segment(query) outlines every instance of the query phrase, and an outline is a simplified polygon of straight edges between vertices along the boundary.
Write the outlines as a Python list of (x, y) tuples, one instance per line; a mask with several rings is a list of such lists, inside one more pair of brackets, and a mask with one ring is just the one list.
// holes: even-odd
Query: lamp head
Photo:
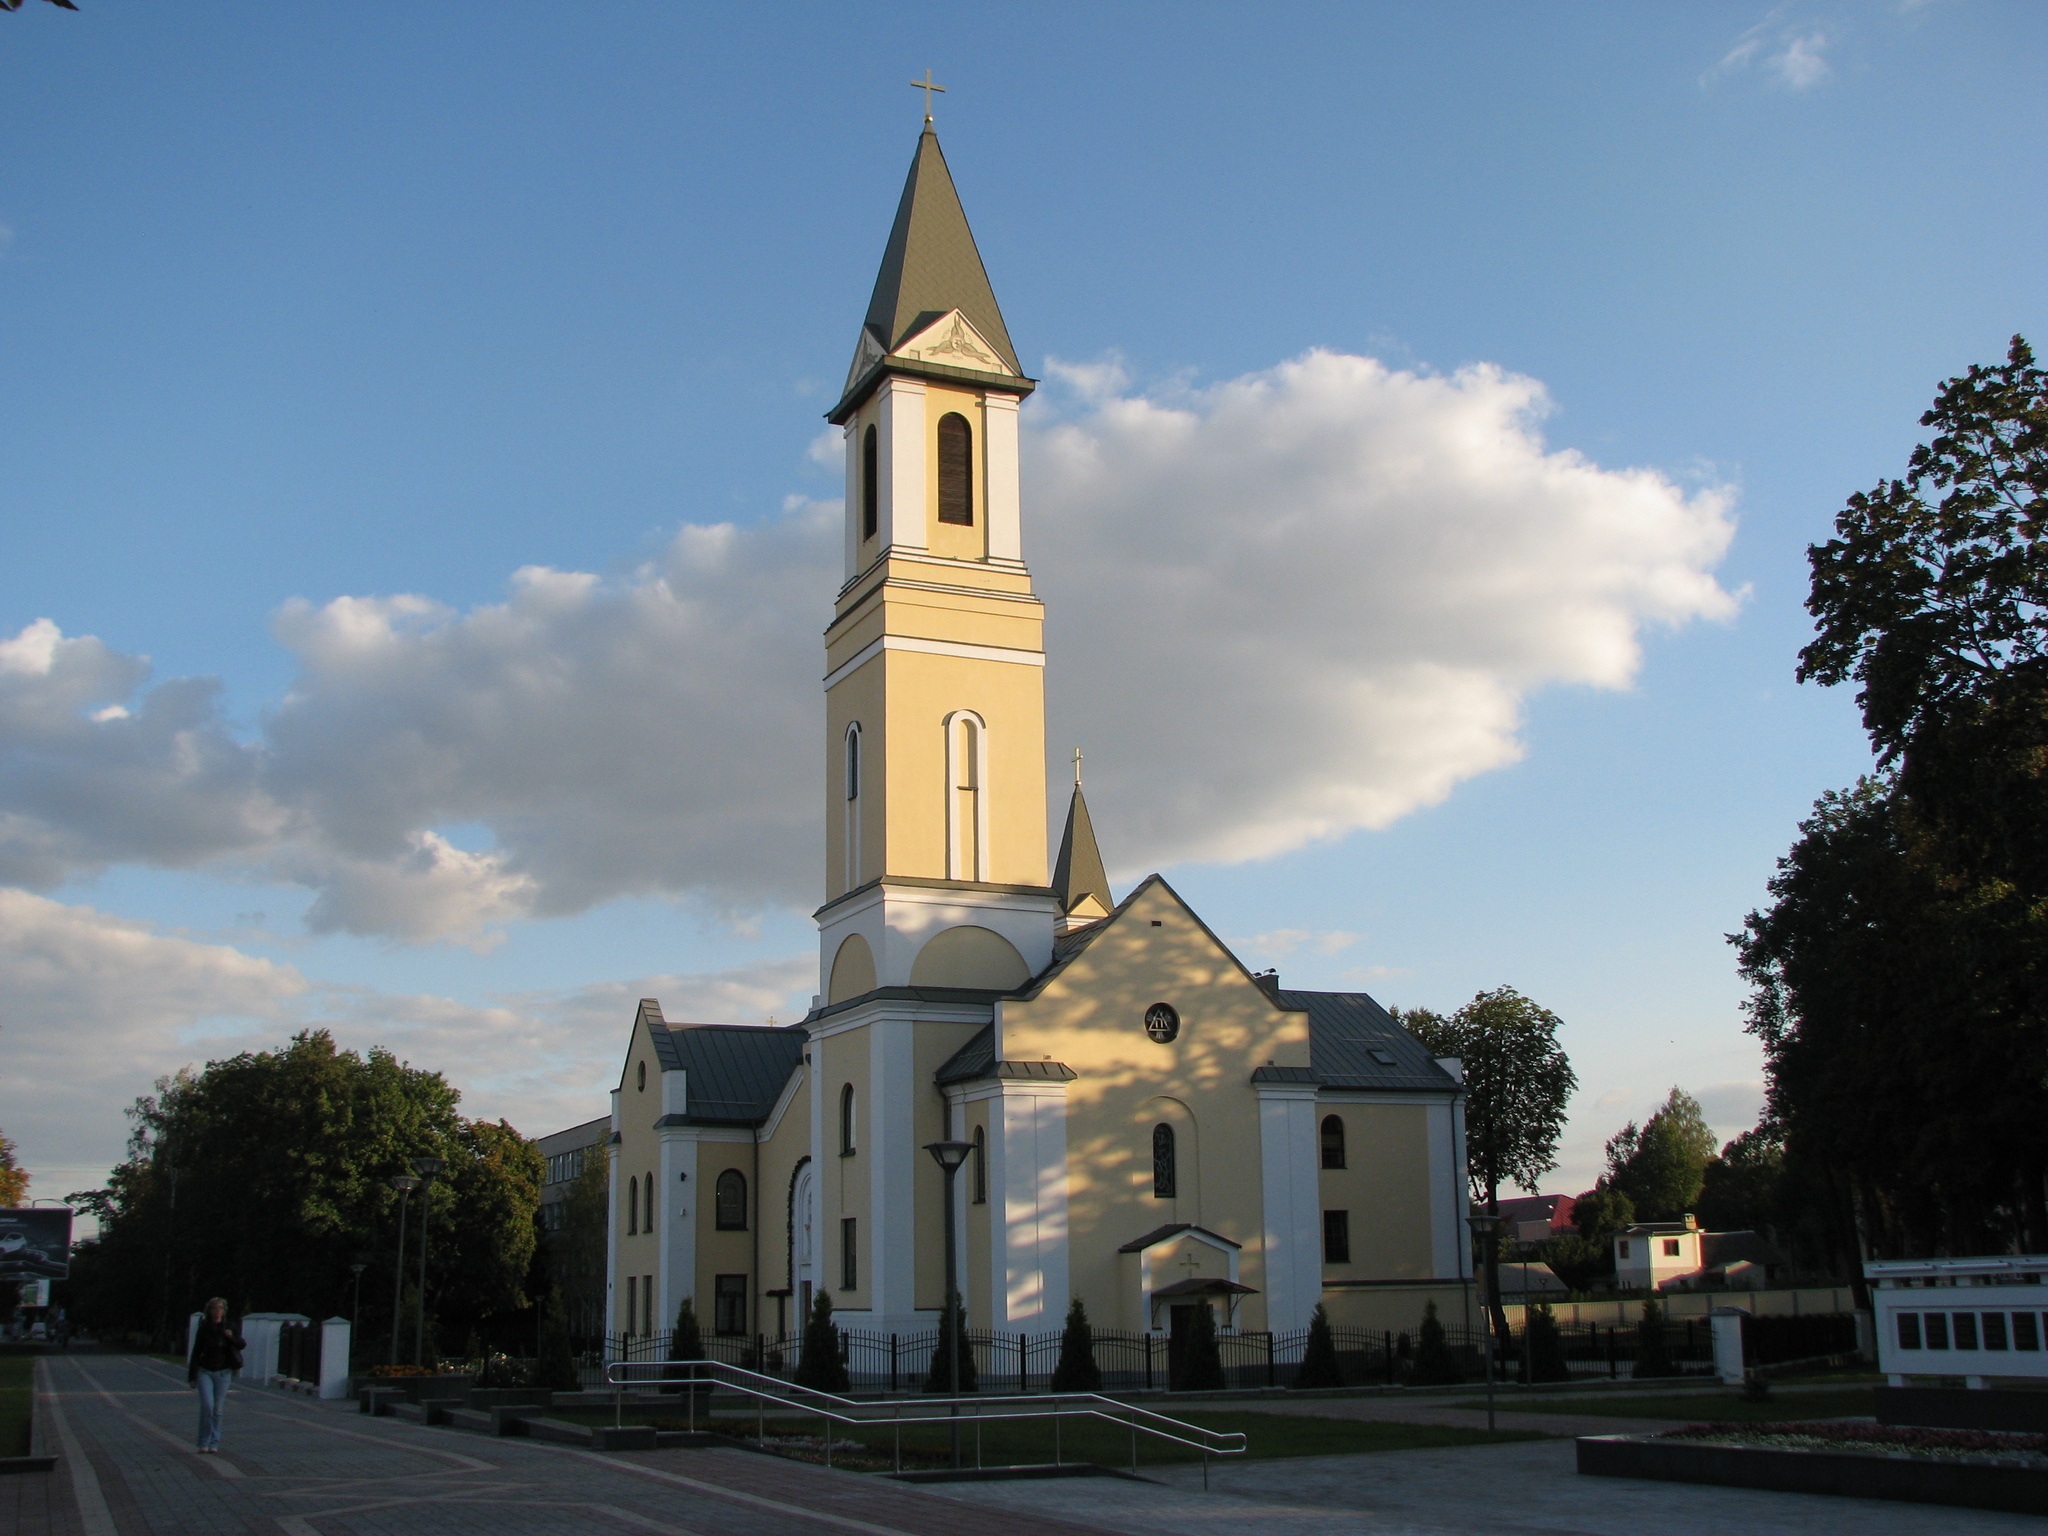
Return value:
[(446, 1166), (445, 1159), (437, 1156), (425, 1155), (412, 1159), (412, 1166), (417, 1174), (423, 1179), (430, 1180), (440, 1174)]
[(924, 1150), (930, 1153), (939, 1166), (949, 1172), (957, 1170), (974, 1149), (973, 1143), (962, 1141), (939, 1141), (925, 1145)]
[(420, 1187), (422, 1181), (413, 1175), (404, 1174), (391, 1177), (388, 1182), (396, 1190), (402, 1193), (408, 1193)]
[(1473, 1212), (1465, 1218), (1475, 1236), (1483, 1240), (1496, 1235), (1504, 1223), (1504, 1218), (1494, 1212)]

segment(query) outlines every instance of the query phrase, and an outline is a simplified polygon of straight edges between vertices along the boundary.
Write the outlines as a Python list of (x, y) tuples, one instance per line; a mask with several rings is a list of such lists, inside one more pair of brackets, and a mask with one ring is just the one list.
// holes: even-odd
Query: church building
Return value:
[(687, 1296), (709, 1334), (792, 1333), (821, 1288), (847, 1328), (912, 1334), (936, 1327), (944, 1291), (944, 1176), (925, 1144), (970, 1142), (955, 1188), (962, 1288), (970, 1328), (1050, 1333), (1078, 1295), (1098, 1328), (1169, 1331), (1175, 1308), (1211, 1306), (1222, 1329), (1298, 1330), (1321, 1302), (1336, 1323), (1413, 1330), (1428, 1300), (1457, 1317), (1470, 1287), (1461, 1080), (1365, 994), (1296, 991), (1250, 971), (1157, 874), (1116, 898), (1105, 875), (1077, 766), (1057, 855), (1049, 872), (1042, 610), (1027, 563), (1018, 410), (1031, 393), (928, 117), (914, 157), (833, 422), (845, 440), (844, 578), (824, 634), (822, 792), (826, 813), (818, 994), (806, 1018), (781, 1028), (668, 1021), (655, 998), (640, 1002), (610, 1115), (609, 1328), (629, 1336), (665, 1330)]

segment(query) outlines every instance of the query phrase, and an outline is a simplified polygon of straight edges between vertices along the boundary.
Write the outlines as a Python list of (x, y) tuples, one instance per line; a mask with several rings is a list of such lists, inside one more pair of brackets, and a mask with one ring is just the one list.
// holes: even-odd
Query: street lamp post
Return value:
[(402, 1283), (404, 1268), (404, 1251), (406, 1211), (410, 1193), (420, 1187), (421, 1180), (411, 1175), (398, 1175), (390, 1178), (388, 1183), (401, 1194), (401, 1205), (397, 1256), (394, 1268), (394, 1306), (392, 1324), (391, 1365), (395, 1367), (399, 1364), (400, 1333), (402, 1310)]
[(1468, 1214), (1467, 1221), (1485, 1256), (1485, 1269), (1488, 1292), (1485, 1331), (1485, 1355), (1488, 1431), (1490, 1436), (1495, 1433), (1495, 1374), (1494, 1359), (1495, 1341), (1493, 1321), (1498, 1306), (1497, 1289), (1497, 1237), (1503, 1221), (1495, 1210)]
[(957, 1399), (960, 1394), (960, 1353), (965, 1344), (956, 1325), (959, 1317), (954, 1189), (958, 1170), (975, 1148), (970, 1141), (939, 1141), (924, 1146), (945, 1173), (945, 1206), (944, 1243), (945, 1298), (940, 1337), (949, 1343), (950, 1396), (956, 1400), (950, 1404), (952, 1464), (957, 1469), (962, 1465)]
[(351, 1335), (353, 1339), (360, 1322), (360, 1299), (361, 1277), (368, 1264), (358, 1259), (349, 1266), (353, 1279), (353, 1294), (351, 1318)]
[(445, 1160), (437, 1156), (423, 1155), (412, 1159), (412, 1165), (420, 1180), (423, 1198), (420, 1243), (419, 1309), (416, 1328), (415, 1366), (424, 1367), (424, 1325), (426, 1313), (429, 1197), (431, 1183), (445, 1168)]

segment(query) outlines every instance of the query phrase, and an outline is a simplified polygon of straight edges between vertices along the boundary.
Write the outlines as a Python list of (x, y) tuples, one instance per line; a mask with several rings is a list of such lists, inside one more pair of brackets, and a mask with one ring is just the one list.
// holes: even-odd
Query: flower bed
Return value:
[(2039, 1434), (1887, 1425), (1860, 1421), (1762, 1423), (1700, 1423), (1670, 1431), (1657, 1438), (1695, 1441), (1706, 1444), (1912, 1456), (1943, 1460), (1965, 1459), (2048, 1469), (2048, 1435)]

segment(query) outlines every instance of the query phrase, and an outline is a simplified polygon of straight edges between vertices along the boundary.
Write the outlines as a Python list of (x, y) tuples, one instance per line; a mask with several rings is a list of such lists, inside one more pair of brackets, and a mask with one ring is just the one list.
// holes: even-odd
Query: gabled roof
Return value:
[(885, 352), (892, 352), (912, 334), (956, 308), (1017, 374), (1022, 372), (934, 130), (928, 125), (920, 136), (866, 315), (865, 325)]
[(661, 1119), (660, 1124), (759, 1124), (771, 1112), (791, 1073), (799, 1067), (808, 1034), (802, 1026), (735, 1026), (665, 1022), (657, 999), (642, 999), (637, 1022), (648, 1030), (662, 1071), (680, 1070), (687, 1073), (686, 1112)]
[(1366, 994), (1282, 990), (1275, 985), (1269, 990), (1279, 1008), (1308, 1012), (1314, 1079), (1322, 1086), (1340, 1088), (1447, 1091), (1458, 1086), (1447, 1072), (1436, 1064), (1427, 1047), (1394, 1020), (1378, 1002)]
[(1117, 1250), (1121, 1253), (1137, 1253), (1184, 1232), (1193, 1232), (1202, 1237), (1233, 1249), (1241, 1249), (1243, 1245), (1209, 1229), (1190, 1223), (1181, 1222), (1165, 1224), (1123, 1245)]

